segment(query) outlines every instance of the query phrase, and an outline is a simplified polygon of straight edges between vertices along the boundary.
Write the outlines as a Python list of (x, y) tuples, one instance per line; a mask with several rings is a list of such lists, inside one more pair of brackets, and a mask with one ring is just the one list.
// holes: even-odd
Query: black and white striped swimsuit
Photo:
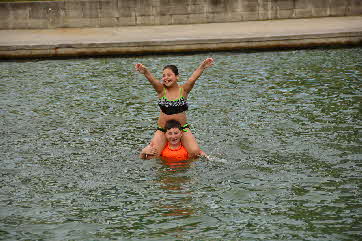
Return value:
[(164, 88), (164, 95), (159, 99), (158, 104), (162, 112), (168, 115), (177, 114), (188, 110), (188, 104), (186, 99), (182, 94), (183, 90), (181, 86), (180, 88), (180, 96), (178, 99), (172, 100), (167, 99), (166, 94), (166, 88)]

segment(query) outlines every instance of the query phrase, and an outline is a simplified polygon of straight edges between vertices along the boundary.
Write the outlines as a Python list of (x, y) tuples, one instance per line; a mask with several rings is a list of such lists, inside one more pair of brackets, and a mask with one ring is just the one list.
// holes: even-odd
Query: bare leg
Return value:
[(158, 157), (160, 156), (162, 151), (165, 147), (167, 142), (165, 135), (162, 131), (157, 130), (154, 135), (150, 143), (156, 150), (156, 157)]
[(200, 148), (197, 143), (196, 139), (192, 133), (190, 129), (185, 129), (189, 131), (188, 132), (184, 132), (181, 139), (182, 143), (183, 146), (185, 147), (189, 154), (190, 159), (193, 159), (199, 157), (201, 151)]

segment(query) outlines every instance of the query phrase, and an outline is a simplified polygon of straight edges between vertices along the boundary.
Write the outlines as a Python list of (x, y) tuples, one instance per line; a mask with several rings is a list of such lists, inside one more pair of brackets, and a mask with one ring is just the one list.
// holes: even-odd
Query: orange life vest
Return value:
[(175, 149), (170, 149), (169, 144), (168, 142), (166, 145), (166, 146), (161, 153), (161, 157), (168, 160), (179, 161), (188, 160), (189, 158), (188, 153), (185, 147), (181, 144), (179, 148)]

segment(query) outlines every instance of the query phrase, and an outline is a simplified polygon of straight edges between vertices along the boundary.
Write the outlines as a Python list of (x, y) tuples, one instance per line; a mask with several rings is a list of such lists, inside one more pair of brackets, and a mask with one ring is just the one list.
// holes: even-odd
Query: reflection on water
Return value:
[(190, 167), (191, 161), (182, 161), (162, 160), (163, 168), (159, 172), (159, 181), (161, 184), (160, 188), (164, 191), (165, 197), (160, 200), (160, 207), (166, 210), (161, 215), (168, 216), (179, 216), (190, 215), (194, 213), (192, 205), (192, 191), (189, 187), (191, 179), (191, 177), (187, 175), (187, 172)]
[[(0, 239), (9, 240), (270, 240), (360, 240), (361, 200), (361, 114), (362, 48), (248, 53), (217, 53), (177, 56), (153, 56), (129, 58), (79, 59), (0, 63), (0, 162)], [(152, 138), (158, 117), (157, 98), (149, 83), (133, 70), (134, 63), (141, 62), (148, 66), (157, 77), (161, 76), (162, 66), (175, 63), (181, 71), (181, 79), (185, 80), (198, 64), (208, 56), (215, 58), (216, 64), (199, 79), (189, 97), (190, 107), (188, 117), (200, 145), (211, 159), (174, 164), (155, 160), (143, 161), (138, 158), (138, 153)]]

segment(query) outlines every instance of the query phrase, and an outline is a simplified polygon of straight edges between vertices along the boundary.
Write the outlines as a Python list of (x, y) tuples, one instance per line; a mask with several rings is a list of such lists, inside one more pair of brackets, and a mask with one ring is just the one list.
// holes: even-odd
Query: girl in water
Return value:
[(200, 154), (200, 149), (195, 138), (190, 129), (187, 123), (186, 112), (188, 109), (187, 97), (194, 85), (197, 79), (200, 77), (204, 70), (213, 65), (214, 61), (212, 58), (206, 58), (183, 85), (178, 85), (179, 75), (177, 67), (173, 65), (168, 65), (164, 67), (163, 72), (162, 81), (157, 80), (145, 66), (141, 64), (136, 64), (135, 67), (137, 71), (145, 75), (145, 76), (151, 84), (157, 93), (159, 98), (158, 104), (161, 110), (158, 122), (158, 127), (150, 144), (155, 150), (155, 156), (159, 156), (164, 148), (167, 141), (165, 135), (165, 126), (167, 121), (173, 119), (181, 123), (183, 134), (181, 140), (182, 144), (186, 149), (190, 158), (197, 158)]

